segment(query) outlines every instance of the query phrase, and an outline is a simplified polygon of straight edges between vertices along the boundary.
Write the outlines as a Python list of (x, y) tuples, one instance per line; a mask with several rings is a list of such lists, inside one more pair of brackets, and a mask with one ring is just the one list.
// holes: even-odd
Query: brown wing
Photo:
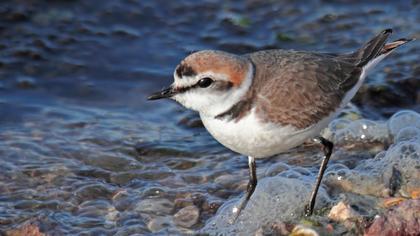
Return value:
[(253, 95), (254, 105), (265, 120), (286, 125), (290, 124), (298, 128), (305, 128), (327, 116), (337, 109), (341, 103), (345, 95), (357, 82), (361, 73), (361, 69), (353, 64), (342, 60), (332, 55), (280, 50), (270, 50), (249, 54), (249, 57), (255, 66), (255, 74), (253, 88)]
[(253, 107), (260, 111), (258, 114), (265, 120), (286, 125), (290, 124), (298, 128), (305, 128), (327, 116), (338, 108), (347, 92), (358, 82), (363, 67), (379, 55), (387, 53), (411, 40), (401, 39), (389, 44), (385, 44), (387, 38), (392, 33), (392, 29), (386, 29), (374, 37), (355, 52), (347, 54), (326, 54), (278, 50), (262, 51), (246, 55), (254, 63), (255, 75), (252, 87), (243, 100), (234, 105), (231, 109), (216, 117), (220, 118), (239, 119)]

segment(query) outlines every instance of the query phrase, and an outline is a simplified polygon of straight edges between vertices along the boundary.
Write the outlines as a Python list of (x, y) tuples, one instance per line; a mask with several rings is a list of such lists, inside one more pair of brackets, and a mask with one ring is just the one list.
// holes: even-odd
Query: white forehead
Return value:
[(174, 77), (174, 86), (177, 87), (186, 87), (191, 86), (195, 84), (201, 79), (206, 77), (210, 77), (214, 80), (220, 80), (229, 81), (229, 79), (227, 75), (218, 73), (214, 73), (210, 71), (203, 72), (196, 75), (190, 76), (182, 76), (182, 78), (177, 75), (176, 70), (173, 75)]

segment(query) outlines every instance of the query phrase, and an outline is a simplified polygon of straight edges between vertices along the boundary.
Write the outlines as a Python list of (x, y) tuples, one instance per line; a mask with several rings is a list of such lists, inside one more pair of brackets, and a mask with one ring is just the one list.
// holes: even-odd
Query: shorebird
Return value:
[(412, 40), (400, 39), (386, 44), (386, 40), (393, 31), (387, 28), (354, 52), (345, 54), (324, 53), (277, 49), (260, 51), (243, 55), (237, 55), (217, 50), (203, 50), (187, 56), (174, 70), (174, 83), (167, 88), (148, 97), (149, 100), (165, 98), (173, 99), (187, 108), (197, 111), (206, 129), (217, 141), (235, 152), (248, 156), (249, 180), (245, 196), (238, 206), (232, 209), (236, 219), (247, 204), (257, 186), (256, 165), (255, 159), (269, 157), (289, 150), (312, 138), (322, 144), (324, 155), (309, 202), (305, 207), (305, 215), (312, 215), (318, 190), (334, 146), (332, 142), (320, 136), (321, 131), (352, 98), (361, 86), (368, 72), (395, 49)]

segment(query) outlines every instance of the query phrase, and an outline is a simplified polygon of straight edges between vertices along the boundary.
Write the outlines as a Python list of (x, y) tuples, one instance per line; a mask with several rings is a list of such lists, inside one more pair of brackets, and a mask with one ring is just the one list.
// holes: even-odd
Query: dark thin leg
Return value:
[(234, 208), (233, 210), (234, 216), (233, 222), (236, 221), (237, 217), (239, 216), (241, 212), (246, 206), (250, 198), (254, 192), (257, 184), (256, 168), (256, 164), (254, 158), (252, 157), (248, 157), (249, 163), (249, 181), (247, 187), (245, 199), (243, 199), (239, 206)]
[(332, 142), (322, 137), (318, 137), (320, 141), (323, 146), (324, 155), (325, 155), (320, 167), (315, 186), (311, 194), (310, 200), (308, 205), (306, 205), (305, 210), (305, 215), (308, 216), (312, 215), (318, 190), (320, 186), (321, 182), (329, 160), (332, 153), (333, 147), (334, 146)]

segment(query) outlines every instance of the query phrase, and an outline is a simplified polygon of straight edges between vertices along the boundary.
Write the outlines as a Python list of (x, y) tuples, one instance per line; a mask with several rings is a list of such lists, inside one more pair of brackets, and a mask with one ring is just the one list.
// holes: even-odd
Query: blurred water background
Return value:
[[(122, 0), (116, 1), (87, 0), (48, 1), (11, 0), (0, 2), (0, 232), (7, 232), (29, 222), (37, 224), (42, 231), (52, 235), (78, 234), (87, 235), (124, 235), (157, 233), (164, 234), (182, 234), (202, 229), (215, 215), (218, 208), (228, 200), (239, 198), (247, 185), (247, 158), (231, 152), (213, 140), (201, 125), (197, 115), (169, 101), (147, 102), (146, 95), (171, 83), (173, 70), (180, 60), (193, 51), (203, 49), (217, 49), (237, 53), (273, 48), (343, 52), (352, 51), (384, 28), (394, 28), (393, 38), (420, 38), (420, 2), (416, 0), (390, 1), (260, 1), (256, 0), (238, 1), (207, 0), (149, 1)], [(354, 105), (346, 116), (351, 120), (362, 118), (384, 121), (402, 108), (420, 112), (420, 47), (417, 41), (400, 48), (376, 68), (353, 101)], [(321, 155), (319, 146), (305, 146), (286, 154), (257, 162), (260, 177), (273, 176), (291, 168), (313, 182)], [(392, 141), (364, 145), (362, 149), (344, 143), (332, 163), (341, 163), (351, 169), (364, 159), (373, 157), (379, 152), (386, 149)], [(357, 155), (345, 155), (354, 149), (361, 150)], [(334, 194), (328, 201), (334, 201)]]

